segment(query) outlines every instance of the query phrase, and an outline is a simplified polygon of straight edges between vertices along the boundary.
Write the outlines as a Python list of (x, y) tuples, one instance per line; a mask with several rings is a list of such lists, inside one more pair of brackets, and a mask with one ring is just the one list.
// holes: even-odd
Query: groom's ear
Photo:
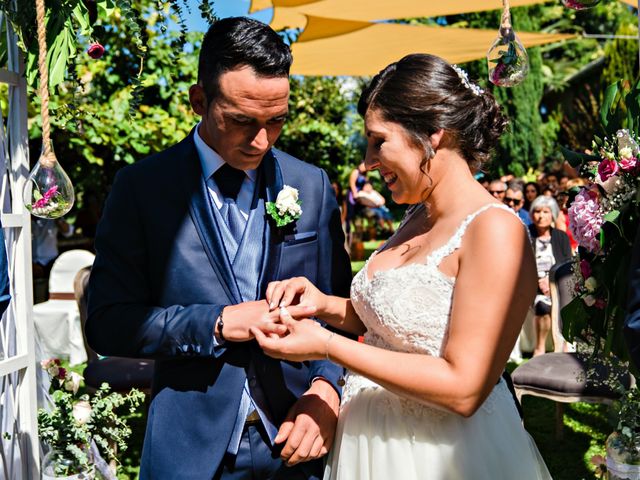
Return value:
[(193, 110), (197, 115), (206, 116), (208, 103), (204, 89), (201, 85), (195, 84), (189, 88), (189, 99)]

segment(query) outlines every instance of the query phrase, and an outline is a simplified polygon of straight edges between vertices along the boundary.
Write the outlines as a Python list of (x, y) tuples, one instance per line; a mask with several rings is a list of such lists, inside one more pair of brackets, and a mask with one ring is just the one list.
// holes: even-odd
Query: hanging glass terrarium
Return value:
[(566, 7), (577, 11), (592, 8), (599, 4), (601, 0), (562, 0), (562, 4)]
[(504, 0), (503, 4), (504, 6), (498, 37), (493, 43), (487, 55), (489, 80), (495, 85), (503, 87), (510, 87), (521, 83), (526, 77), (529, 71), (529, 60), (526, 50), (515, 33), (512, 27), (508, 1)]
[(30, 173), (22, 195), (26, 207), (34, 216), (51, 219), (59, 218), (69, 212), (75, 202), (74, 190), (70, 179), (57, 160), (50, 139), (48, 150), (44, 145), (39, 160)]
[(36, 0), (36, 11), (38, 47), (39, 91), (41, 102), (42, 134), (42, 150), (39, 160), (30, 173), (23, 191), (23, 200), (26, 208), (35, 216), (47, 219), (59, 218), (69, 212), (74, 203), (74, 189), (69, 177), (59, 164), (55, 155), (50, 137), (49, 105), (48, 76), (44, 0)]

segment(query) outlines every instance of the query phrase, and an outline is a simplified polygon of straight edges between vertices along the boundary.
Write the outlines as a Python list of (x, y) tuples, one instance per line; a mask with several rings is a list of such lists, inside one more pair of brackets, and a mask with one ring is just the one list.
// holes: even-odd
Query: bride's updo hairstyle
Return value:
[(443, 128), (446, 133), (447, 143), (464, 157), (473, 171), (490, 159), (491, 152), (508, 123), (491, 93), (470, 87), (458, 74), (451, 65), (439, 57), (427, 54), (411, 54), (388, 66), (375, 76), (362, 93), (358, 105), (358, 113), (364, 117), (368, 110), (376, 110), (385, 121), (397, 123), (405, 129), (417, 145), (424, 148), (426, 155), (421, 165), (422, 170), (435, 154), (428, 137)]

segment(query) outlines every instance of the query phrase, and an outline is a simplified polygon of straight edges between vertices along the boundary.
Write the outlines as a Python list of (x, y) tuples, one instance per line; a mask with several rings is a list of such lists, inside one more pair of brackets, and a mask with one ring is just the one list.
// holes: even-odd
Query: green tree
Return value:
[(363, 159), (362, 121), (355, 111), (354, 101), (360, 89), (355, 81), (328, 77), (292, 77), (291, 82), (291, 93), (289, 103), (289, 118), (276, 145), (284, 151), (326, 170), (332, 180), (343, 181), (353, 167)]
[[(181, 55), (176, 55), (175, 42), (181, 33), (174, 29), (165, 30), (159, 21), (161, 16), (170, 14), (167, 6), (164, 12), (156, 10), (156, 2), (152, 0), (140, 0), (137, 6), (146, 13), (142, 33), (147, 51), (147, 61), (140, 77), (141, 88), (136, 98), (132, 97), (132, 91), (136, 86), (129, 81), (139, 73), (139, 61), (136, 53), (129, 49), (130, 23), (115, 9), (110, 19), (108, 40), (105, 44), (106, 54), (100, 59), (76, 63), (76, 81), (63, 82), (51, 99), (54, 149), (61, 164), (69, 174), (80, 195), (80, 206), (83, 191), (89, 188), (99, 193), (106, 194), (118, 169), (168, 147), (185, 137), (198, 120), (189, 107), (188, 88), (197, 78), (197, 55), (201, 34), (189, 34)], [(40, 129), (39, 106), (37, 101), (31, 105), (33, 120), (29, 135), (33, 139), (31, 151), (32, 164), (38, 158), (40, 146)]]

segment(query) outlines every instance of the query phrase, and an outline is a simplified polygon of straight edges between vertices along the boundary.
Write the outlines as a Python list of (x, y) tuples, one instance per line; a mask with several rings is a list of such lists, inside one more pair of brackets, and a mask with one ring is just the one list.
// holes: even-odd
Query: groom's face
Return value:
[[(191, 92), (191, 101), (195, 111), (203, 116), (199, 132), (204, 141), (218, 153), (227, 163), (236, 168), (244, 170), (257, 168), (264, 156), (276, 141), (281, 131), (288, 112), (289, 84), (288, 77), (265, 77), (257, 76), (251, 67), (243, 67), (223, 73), (218, 79), (218, 95), (210, 102), (206, 102), (206, 97), (201, 97), (204, 104), (200, 112), (197, 104), (199, 95)], [(204, 91), (200, 86), (202, 95)]]

